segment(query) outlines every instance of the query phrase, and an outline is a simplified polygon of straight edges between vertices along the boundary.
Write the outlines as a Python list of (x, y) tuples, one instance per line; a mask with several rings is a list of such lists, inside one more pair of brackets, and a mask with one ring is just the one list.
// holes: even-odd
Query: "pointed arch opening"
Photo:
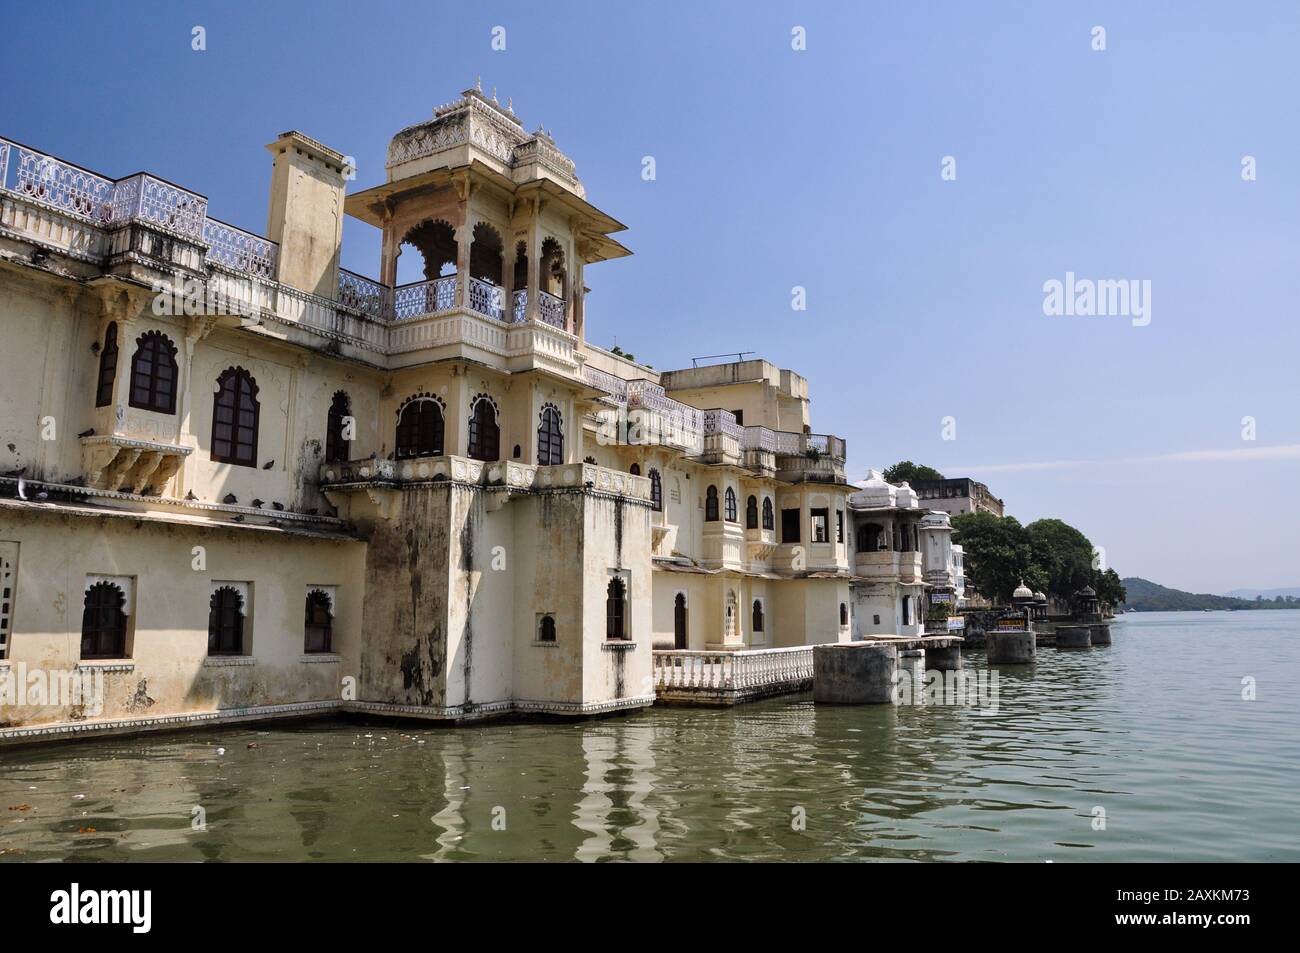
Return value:
[(537, 438), (538, 442), (538, 455), (537, 464), (543, 466), (558, 465), (564, 462), (562, 415), (557, 407), (546, 403), (541, 412)]
[(473, 401), (469, 423), (469, 436), (468, 457), (484, 462), (499, 460), (500, 431), (497, 408), (491, 398), (485, 395), (478, 395)]
[(349, 460), (349, 445), (353, 435), (350, 398), (345, 391), (340, 390), (334, 393), (327, 416), (327, 426), (325, 446), (325, 460), (332, 463), (343, 462)]
[(428, 394), (420, 394), (407, 399), (399, 409), (395, 443), (395, 457), (401, 459), (425, 456), (443, 455), (445, 426), (444, 409), (440, 400)]
[(131, 407), (164, 414), (175, 414), (178, 373), (176, 358), (177, 349), (173, 342), (162, 331), (147, 331), (137, 339), (137, 348), (132, 359), (131, 389), (129, 403)]
[(256, 466), (260, 407), (257, 397), (258, 390), (255, 380), (249, 372), (241, 367), (231, 367), (222, 372), (217, 381), (217, 391), (214, 397), (212, 440), (210, 454), (212, 461), (252, 467)]

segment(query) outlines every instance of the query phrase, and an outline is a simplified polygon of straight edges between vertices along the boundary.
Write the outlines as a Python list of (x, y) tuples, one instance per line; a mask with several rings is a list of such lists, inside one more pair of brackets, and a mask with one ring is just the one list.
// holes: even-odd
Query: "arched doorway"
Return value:
[(674, 649), (684, 650), (688, 648), (688, 612), (686, 594), (680, 592), (676, 594), (674, 606)]

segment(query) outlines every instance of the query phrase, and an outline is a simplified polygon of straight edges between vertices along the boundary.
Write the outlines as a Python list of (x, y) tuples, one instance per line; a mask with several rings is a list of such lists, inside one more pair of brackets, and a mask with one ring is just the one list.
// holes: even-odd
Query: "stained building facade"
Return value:
[[(7, 410), (0, 439), (0, 677), (35, 672), (102, 681), (102, 699), (0, 693), (0, 740), (348, 710), (449, 721), (527, 712), (580, 715), (634, 709), (654, 702), (650, 655), (657, 649), (754, 649), (850, 639), (855, 546), (842, 439), (812, 432), (808, 381), (763, 359), (661, 373), (591, 344), (586, 321), (587, 268), (630, 253), (615, 237), (625, 226), (589, 202), (573, 163), (544, 131), (528, 133), (512, 109), (474, 89), (392, 138), (384, 183), (348, 194), (350, 169), (342, 154), (296, 131), (273, 141), (267, 234), (249, 233), (210, 216), (208, 197), (146, 173), (115, 180), (10, 140), (0, 139), (0, 387)], [(344, 214), (377, 228), (382, 248), (374, 279), (339, 267)], [(398, 283), (414, 260), (420, 280)]]

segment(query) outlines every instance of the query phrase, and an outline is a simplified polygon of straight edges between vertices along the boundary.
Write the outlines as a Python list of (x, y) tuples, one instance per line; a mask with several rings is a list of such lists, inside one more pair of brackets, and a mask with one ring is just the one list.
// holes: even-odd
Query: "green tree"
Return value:
[(951, 520), (954, 530), (953, 543), (963, 546), (967, 571), (979, 592), (994, 602), (1007, 603), (1022, 581), (1032, 588), (1042, 588), (1046, 583), (1045, 575), (1034, 562), (1031, 542), (1028, 532), (1014, 517), (1001, 517), (985, 512), (959, 514)]
[(1083, 533), (1059, 519), (1041, 519), (1025, 527), (1031, 546), (1033, 562), (1046, 580), (1046, 593), (1069, 601), (1077, 591), (1094, 582), (1093, 555), (1094, 547)]
[(1103, 571), (1094, 570), (1091, 585), (1097, 593), (1101, 602), (1112, 607), (1119, 607), (1127, 601), (1127, 590), (1114, 568)]
[(930, 467), (917, 464), (905, 459), (889, 467), (882, 473), (886, 482), (894, 484), (905, 482), (912, 483), (922, 480), (942, 480), (943, 476), (940, 472)]

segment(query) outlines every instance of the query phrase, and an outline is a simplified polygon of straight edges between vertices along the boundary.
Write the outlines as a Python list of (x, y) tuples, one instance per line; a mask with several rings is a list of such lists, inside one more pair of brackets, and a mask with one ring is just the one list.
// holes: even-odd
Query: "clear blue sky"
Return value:
[[(542, 122), (576, 163), (593, 202), (627, 224), (632, 258), (589, 269), (588, 337), (664, 368), (727, 350), (752, 350), (811, 379), (815, 430), (848, 438), (852, 478), (905, 457), (987, 482), (1021, 521), (1057, 515), (1084, 530), (1119, 571), (1198, 591), (1300, 585), (1300, 392), (1295, 292), (1300, 244), (1300, 6), (1295, 3), (555, 3), (196, 3), (11, 5), (4, 14), (6, 79), (0, 133), (116, 177), (144, 168), (209, 195), (212, 215), (264, 231), (271, 156), (261, 146), (294, 127), (358, 159), (358, 189), (380, 182), (388, 138), (481, 77), (534, 128)], [(1136, 328), (1124, 317), (1045, 317), (1042, 284), (1065, 275), (1152, 281), (1151, 325)], [(368, 225), (348, 223), (344, 264), (376, 275), (379, 241)], [(192, 26), (207, 28), (207, 52), (191, 51)], [(1258, 180), (1242, 182), (1242, 156), (1256, 156)], [(790, 29), (806, 27), (807, 51), (791, 51)], [(507, 51), (490, 50), (493, 26), (506, 27)], [(807, 288), (808, 310), (791, 311), (794, 285)], [(1257, 441), (1241, 440), (1241, 418), (1257, 418)], [(657, 181), (641, 180), (643, 155), (657, 159)], [(957, 441), (941, 440), (941, 419), (956, 417)], [(1092, 51), (1090, 30), (1105, 26), (1107, 50)], [(955, 156), (957, 180), (941, 181), (940, 162)]]

